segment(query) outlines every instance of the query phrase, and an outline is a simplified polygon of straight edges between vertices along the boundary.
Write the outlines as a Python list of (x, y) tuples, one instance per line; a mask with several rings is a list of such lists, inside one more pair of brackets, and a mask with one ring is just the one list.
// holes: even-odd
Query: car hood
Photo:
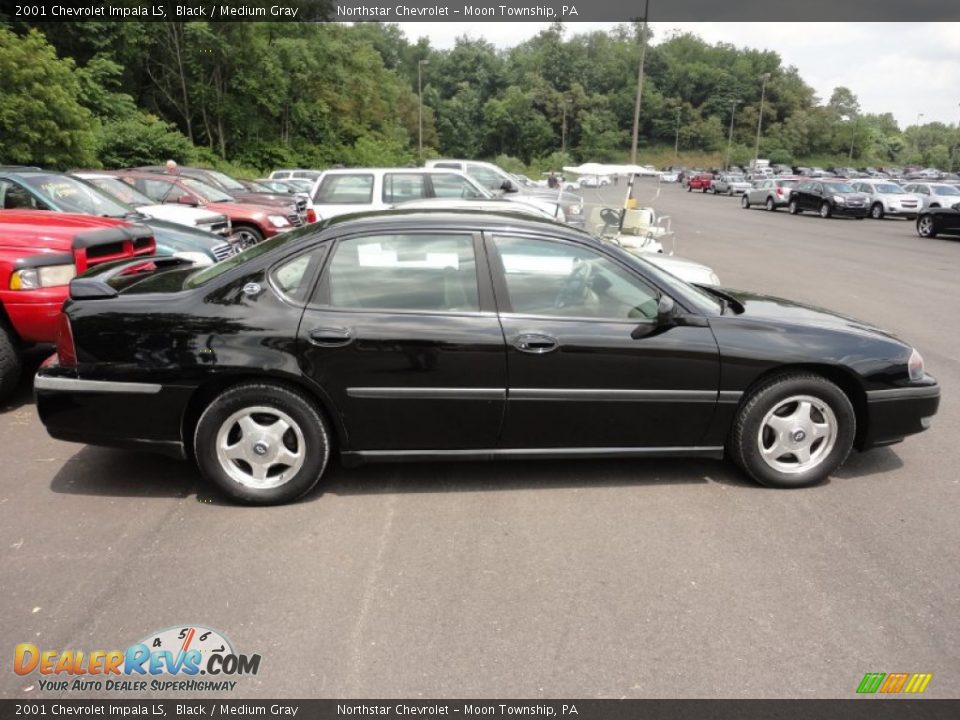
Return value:
[(724, 292), (738, 301), (743, 308), (743, 312), (739, 317), (754, 320), (793, 324), (808, 327), (844, 330), (873, 335), (880, 335), (886, 338), (900, 340), (896, 336), (889, 332), (870, 324), (836, 312), (786, 299), (747, 291), (724, 289)]
[(680, 279), (692, 284), (719, 285), (719, 280), (713, 269), (705, 265), (683, 257), (667, 255), (662, 253), (645, 253), (640, 255), (642, 259), (670, 273)]
[(149, 217), (179, 223), (183, 225), (196, 225), (216, 222), (224, 217), (224, 215), (205, 209), (168, 203), (162, 204), (137, 206), (137, 211)]
[(224, 242), (224, 238), (215, 234), (189, 226), (155, 218), (147, 218), (136, 222), (150, 228), (153, 232), (155, 240), (158, 246), (163, 246), (175, 251), (185, 251), (202, 249), (207, 250)]

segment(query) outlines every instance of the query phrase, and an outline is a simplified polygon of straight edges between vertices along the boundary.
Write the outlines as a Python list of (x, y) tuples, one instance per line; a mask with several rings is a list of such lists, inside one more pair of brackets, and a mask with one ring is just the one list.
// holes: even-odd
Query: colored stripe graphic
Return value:
[(932, 674), (928, 673), (914, 673), (903, 692), (916, 694), (923, 693), (932, 678)]
[(885, 673), (866, 673), (856, 691), (857, 693), (870, 694), (877, 692), (877, 691), (885, 677)]
[(879, 691), (881, 693), (899, 693), (905, 684), (909, 676), (909, 673), (892, 673), (888, 675), (886, 680), (881, 687)]

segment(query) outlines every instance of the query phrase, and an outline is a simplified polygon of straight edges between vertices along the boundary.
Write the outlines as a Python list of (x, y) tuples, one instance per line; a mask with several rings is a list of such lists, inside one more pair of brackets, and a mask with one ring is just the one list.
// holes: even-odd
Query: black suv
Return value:
[(859, 220), (867, 216), (869, 209), (869, 199), (865, 194), (857, 192), (852, 186), (845, 182), (818, 180), (809, 180), (800, 183), (791, 193), (788, 205), (789, 212), (795, 215), (805, 211), (816, 211), (824, 218), (829, 218), (834, 215), (854, 217)]

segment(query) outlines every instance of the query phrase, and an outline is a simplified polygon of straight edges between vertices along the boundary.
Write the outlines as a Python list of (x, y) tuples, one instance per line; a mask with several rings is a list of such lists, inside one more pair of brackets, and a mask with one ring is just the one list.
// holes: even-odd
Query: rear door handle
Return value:
[(349, 344), (354, 340), (353, 332), (349, 328), (337, 327), (317, 327), (310, 330), (307, 335), (309, 342), (314, 345), (326, 347), (335, 347), (344, 346)]
[(559, 346), (559, 341), (554, 337), (545, 334), (535, 333), (525, 333), (519, 335), (514, 338), (512, 343), (514, 347), (523, 352), (534, 354), (543, 354), (556, 350)]

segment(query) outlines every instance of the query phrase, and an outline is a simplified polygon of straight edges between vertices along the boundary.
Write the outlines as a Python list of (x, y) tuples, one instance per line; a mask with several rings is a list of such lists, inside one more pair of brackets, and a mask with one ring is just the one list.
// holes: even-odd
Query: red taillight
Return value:
[(56, 351), (61, 366), (73, 367), (77, 365), (76, 350), (69, 319), (65, 312), (60, 312), (57, 322)]
[(308, 208), (306, 212), (306, 219), (307, 223), (315, 223), (317, 220), (317, 216), (315, 210), (312, 208)]
[(776, 193), (778, 196), (782, 196), (783, 194), (783, 188), (778, 187), (777, 189), (776, 187)]

